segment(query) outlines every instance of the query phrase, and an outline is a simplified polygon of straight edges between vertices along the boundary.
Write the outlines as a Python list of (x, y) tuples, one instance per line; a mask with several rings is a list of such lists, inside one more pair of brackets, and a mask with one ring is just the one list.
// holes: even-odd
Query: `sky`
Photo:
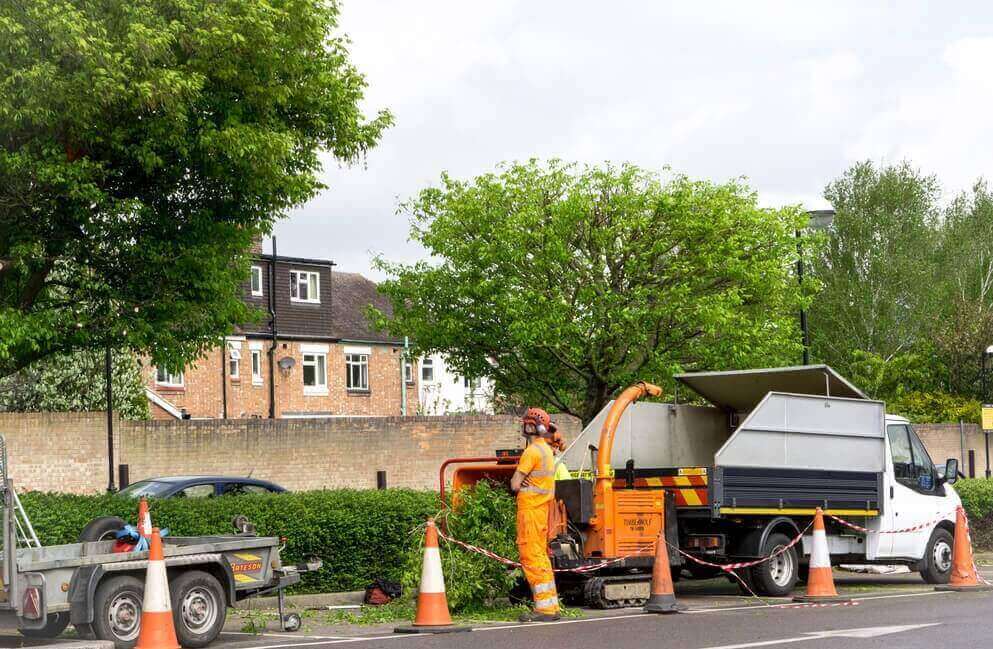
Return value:
[(392, 261), (414, 262), (426, 253), (410, 240), (407, 214), (398, 213), (400, 203), (437, 182), (443, 171), (463, 179), (494, 170), (501, 161), (556, 158), (590, 164), (627, 162), (720, 182), (744, 176), (768, 207), (799, 203), (808, 209), (826, 208), (822, 188), (857, 160), (894, 163), (906, 159), (940, 179), (948, 197), (969, 187), (980, 177), (993, 178), (993, 6), (980, 2), (609, 2), (500, 0), (496, 2), (343, 0), (339, 29), (351, 39), (350, 56), (369, 84), (363, 106), (367, 116), (388, 107), (397, 122), (361, 163), (346, 168), (327, 156), (322, 179), (329, 187), (275, 226), (279, 254), (333, 259), (341, 270), (383, 279), (370, 265), (377, 253)]

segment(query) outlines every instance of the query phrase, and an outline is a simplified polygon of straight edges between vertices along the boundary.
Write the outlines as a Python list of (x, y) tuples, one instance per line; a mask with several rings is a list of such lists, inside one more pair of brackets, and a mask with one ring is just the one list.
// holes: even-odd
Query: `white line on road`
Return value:
[(858, 628), (833, 630), (806, 633), (801, 636), (788, 638), (737, 644), (707, 647), (703, 649), (746, 649), (794, 643), (834, 637), (843, 638), (870, 638), (924, 628), (936, 626), (941, 623)]
[[(563, 620), (538, 624), (520, 624), (516, 623), (472, 628), (474, 632), (505, 630), (521, 628), (539, 628), (558, 625), (587, 623), (636, 618), (652, 619), (656, 616), (639, 611), (635, 613)], [(334, 640), (278, 644), (250, 647), (246, 649), (285, 649), (325, 644), (340, 644), (367, 641), (424, 637), (405, 634), (394, 634), (382, 636), (359, 637)], [(780, 609), (795, 605), (791, 603), (767, 605), (753, 605), (734, 607), (717, 607), (684, 611), (684, 614), (695, 614), (729, 612), (747, 610)], [(884, 595), (853, 597), (853, 600), (865, 601), (879, 599), (944, 595), (950, 592), (934, 591), (919, 592)], [(763, 646), (761, 645), (745, 645), (749, 646)]]
[(300, 639), (347, 639), (348, 636), (313, 635), (289, 633), (270, 632), (260, 633), (233, 631), (222, 631), (222, 635), (245, 635), (254, 636), (260, 639), (267, 637), (282, 637)]

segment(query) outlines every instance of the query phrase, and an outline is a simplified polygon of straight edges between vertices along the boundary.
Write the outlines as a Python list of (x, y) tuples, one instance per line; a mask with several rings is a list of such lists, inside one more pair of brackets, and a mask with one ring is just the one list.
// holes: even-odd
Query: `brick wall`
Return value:
[[(106, 416), (101, 413), (0, 413), (0, 434), (4, 435), (7, 444), (10, 476), (19, 490), (62, 491), (76, 493), (90, 493), (106, 490), (108, 480)], [(119, 437), (114, 454), (119, 456)], [(120, 429), (121, 421), (115, 422), (115, 429)]]
[[(456, 417), (347, 417), (326, 419), (121, 421), (114, 425), (117, 437), (116, 462), (128, 464), (132, 481), (160, 475), (211, 473), (252, 476), (268, 479), (294, 490), (334, 487), (375, 488), (377, 471), (386, 470), (388, 486), (435, 489), (440, 462), (450, 457), (488, 454), (497, 448), (514, 448), (520, 443), (518, 418), (511, 416), (464, 416)], [(0, 432), (6, 433), (11, 453), (11, 475), (22, 489), (94, 493), (107, 488), (106, 420), (101, 413), (11, 414), (0, 414)], [(558, 416), (556, 420), (568, 440), (580, 432), (579, 421)]]
[[(985, 437), (978, 424), (964, 424), (960, 430), (959, 424), (914, 424), (914, 429), (925, 445), (934, 463), (939, 466), (943, 465), (948, 458), (958, 458), (960, 463), (960, 471), (970, 477), (981, 477), (985, 475), (986, 462)], [(973, 474), (970, 476), (969, 452), (972, 451), (973, 463)]]

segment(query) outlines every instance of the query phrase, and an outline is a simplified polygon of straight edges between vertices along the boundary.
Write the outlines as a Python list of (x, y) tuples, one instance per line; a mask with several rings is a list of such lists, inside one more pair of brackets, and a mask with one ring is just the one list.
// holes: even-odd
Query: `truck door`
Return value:
[[(904, 529), (936, 519), (942, 514), (942, 507), (946, 506), (942, 491), (937, 484), (937, 475), (933, 464), (923, 445), (909, 425), (902, 423), (887, 424), (887, 432), (892, 462), (892, 475), (888, 477), (887, 498), (884, 530)], [(885, 534), (880, 546), (884, 553), (892, 557), (919, 558), (923, 556), (933, 525), (921, 530), (895, 534)]]

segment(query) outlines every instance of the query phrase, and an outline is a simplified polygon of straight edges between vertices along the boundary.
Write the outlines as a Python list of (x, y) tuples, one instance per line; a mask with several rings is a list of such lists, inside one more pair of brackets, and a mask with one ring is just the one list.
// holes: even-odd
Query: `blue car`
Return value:
[(283, 493), (286, 489), (268, 481), (244, 477), (237, 477), (203, 475), (199, 476), (174, 476), (153, 478), (136, 482), (121, 490), (119, 495), (136, 498), (144, 496), (151, 498), (205, 498), (222, 496)]

